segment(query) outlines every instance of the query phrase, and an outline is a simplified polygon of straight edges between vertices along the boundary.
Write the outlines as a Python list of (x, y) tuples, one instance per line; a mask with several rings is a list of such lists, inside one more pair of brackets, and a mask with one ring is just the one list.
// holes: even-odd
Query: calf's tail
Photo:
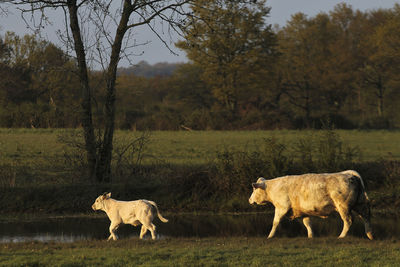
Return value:
[(168, 222), (168, 219), (164, 218), (159, 211), (157, 206), (155, 202), (153, 201), (147, 201), (156, 209), (158, 217), (161, 221), (165, 223)]

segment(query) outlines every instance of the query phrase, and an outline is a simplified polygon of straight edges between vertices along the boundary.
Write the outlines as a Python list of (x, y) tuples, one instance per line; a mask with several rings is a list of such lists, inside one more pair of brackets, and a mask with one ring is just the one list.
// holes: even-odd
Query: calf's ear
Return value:
[(252, 183), (252, 187), (255, 189), (259, 188), (265, 190), (266, 186), (265, 187), (265, 183)]
[(111, 197), (111, 193), (108, 193), (106, 192), (102, 194), (102, 199), (106, 199)]

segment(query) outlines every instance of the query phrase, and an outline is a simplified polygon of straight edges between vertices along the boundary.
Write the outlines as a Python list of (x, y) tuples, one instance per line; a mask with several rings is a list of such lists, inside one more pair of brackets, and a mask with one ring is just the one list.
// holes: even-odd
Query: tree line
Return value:
[[(120, 129), (153, 130), (177, 130), (182, 128), (195, 130), (270, 129), (288, 129), (319, 128), (329, 122), (340, 128), (398, 128), (400, 124), (400, 115), (397, 110), (400, 99), (399, 63), (400, 59), (400, 5), (396, 4), (393, 8), (362, 11), (356, 10), (344, 3), (338, 5), (329, 13), (322, 12), (311, 18), (301, 13), (294, 14), (284, 27), (270, 25), (267, 18), (272, 11), (264, 1), (214, 1), (198, 0), (190, 6), (192, 16), (180, 25), (183, 29), (183, 39), (175, 45), (186, 52), (189, 63), (175, 64), (165, 72), (160, 65), (150, 67), (141, 61), (142, 73), (131, 68), (120, 68), (115, 82), (115, 127)], [(18, 36), (14, 33), (9, 32), (0, 38), (0, 127), (73, 128), (82, 127), (82, 87), (77, 59), (67, 55), (64, 51), (51, 42), (42, 40), (34, 35)], [(107, 106), (102, 104), (114, 97), (114, 92), (107, 95), (108, 80), (104, 72), (90, 69), (88, 79), (93, 108), (93, 122), (99, 128), (107, 123), (103, 116), (107, 111)], [(151, 75), (151, 67), (156, 75)]]

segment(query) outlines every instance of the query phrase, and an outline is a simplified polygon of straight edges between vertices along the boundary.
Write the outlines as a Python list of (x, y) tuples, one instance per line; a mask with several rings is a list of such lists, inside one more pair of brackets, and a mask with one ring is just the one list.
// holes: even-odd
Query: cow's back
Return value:
[(269, 181), (268, 184), (276, 188), (276, 198), (288, 202), (293, 212), (293, 217), (299, 217), (305, 215), (326, 216), (336, 209), (337, 205), (345, 205), (349, 206), (357, 200), (358, 190), (359, 185), (357, 181), (359, 178), (355, 176), (353, 172), (345, 171), (347, 172), (320, 174), (312, 174), (294, 175), (277, 178)]

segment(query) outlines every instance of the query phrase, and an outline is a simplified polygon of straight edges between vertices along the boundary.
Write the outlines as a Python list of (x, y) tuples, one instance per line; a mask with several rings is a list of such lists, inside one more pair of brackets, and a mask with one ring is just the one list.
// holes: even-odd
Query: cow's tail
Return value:
[(370, 201), (368, 196), (366, 192), (364, 183), (359, 173), (353, 170), (349, 170), (344, 172), (351, 174), (353, 178), (354, 177), (355, 177), (358, 184), (358, 193), (357, 198), (354, 204), (354, 209), (360, 214), (368, 220), (369, 220), (371, 216)]
[(359, 186), (359, 191), (358, 189), (359, 194), (358, 195), (357, 202), (361, 201), (360, 197), (363, 195), (365, 199), (365, 201), (369, 203), (369, 198), (366, 192), (364, 183), (362, 178), (358, 172), (353, 170), (348, 170), (343, 172), (351, 174), (354, 177), (358, 178)]
[(164, 218), (159, 211), (159, 210), (155, 202), (154, 201), (150, 201), (148, 200), (149, 203), (156, 209), (158, 217), (161, 221), (165, 223), (168, 222), (168, 219)]
[(364, 221), (365, 227), (365, 232), (367, 236), (371, 241), (373, 238), (372, 230), (370, 221), (371, 215), (370, 202), (367, 194), (365, 188), (364, 183), (359, 173), (355, 171), (351, 170), (347, 171), (344, 171), (350, 174), (357, 179), (359, 185), (358, 188), (358, 194), (354, 209), (361, 217)]

